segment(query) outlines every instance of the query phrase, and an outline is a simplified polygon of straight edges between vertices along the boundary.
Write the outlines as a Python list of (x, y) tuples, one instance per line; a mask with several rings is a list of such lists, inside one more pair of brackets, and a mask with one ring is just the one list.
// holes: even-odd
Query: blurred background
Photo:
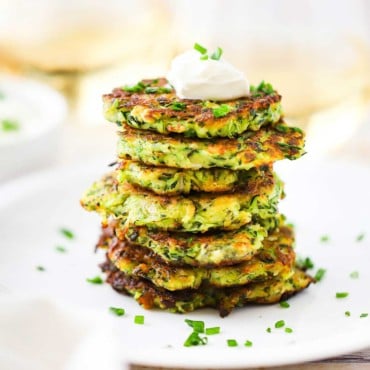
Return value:
[[(22, 165), (33, 151), (45, 148), (43, 166), (53, 164), (68, 164), (105, 158), (114, 160), (115, 144), (114, 126), (104, 122), (101, 111), (101, 95), (116, 87), (148, 77), (164, 76), (172, 58), (197, 42), (210, 48), (221, 46), (224, 51), (224, 57), (243, 71), (253, 85), (263, 80), (271, 82), (283, 96), (286, 117), (290, 122), (307, 130), (308, 138), (307, 149), (311, 156), (345, 158), (370, 163), (370, 2), (365, 0), (261, 0), (257, 2), (250, 0), (131, 0), (33, 0), (0, 0), (0, 159), (1, 172), (17, 156), (6, 151), (27, 137), (21, 133), (31, 131), (26, 127), (38, 125), (37, 119), (48, 105), (51, 111), (43, 126), (52, 126), (52, 120), (59, 122), (61, 127), (45, 141), (39, 141), (36, 149), (17, 148), (18, 164), (10, 177), (20, 175)], [(45, 96), (21, 87), (30, 80), (37, 81), (58, 91), (66, 100), (67, 110), (55, 107)], [(8, 75), (17, 76), (15, 86)], [(33, 167), (43, 162), (33, 158)]]

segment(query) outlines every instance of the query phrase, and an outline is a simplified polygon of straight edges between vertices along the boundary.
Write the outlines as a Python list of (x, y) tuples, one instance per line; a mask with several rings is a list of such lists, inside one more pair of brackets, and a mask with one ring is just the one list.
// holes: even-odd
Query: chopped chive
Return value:
[(238, 342), (234, 339), (227, 339), (227, 345), (230, 347), (234, 347), (238, 346)]
[(246, 340), (245, 344), (244, 342), (244, 346), (248, 347), (252, 347), (253, 346), (253, 342), (249, 340)]
[(222, 104), (216, 108), (214, 108), (212, 109), (214, 117), (217, 118), (223, 117), (227, 115), (231, 110), (232, 109), (229, 105), (225, 104)]
[(324, 277), (326, 273), (326, 270), (322, 268), (319, 268), (314, 276), (314, 278), (317, 282), (321, 281)]
[(252, 95), (257, 97), (263, 95), (260, 93), (263, 93), (267, 95), (273, 94), (274, 93), (274, 89), (272, 85), (269, 83), (264, 82), (266, 81), (262, 81), (257, 87), (252, 85), (250, 87), (250, 91), (252, 94)]
[(191, 327), (192, 327), (194, 332), (200, 333), (204, 333), (204, 322), (202, 321), (198, 321), (187, 319), (185, 319), (185, 322)]
[(328, 235), (323, 235), (322, 237), (321, 235), (320, 241), (326, 243), (324, 242), (328, 242), (330, 239)]
[(363, 240), (365, 236), (365, 235), (366, 234), (362, 233), (358, 235), (356, 239), (357, 242), (359, 242)]
[(350, 277), (353, 279), (358, 279), (359, 277), (359, 273), (358, 271), (354, 271), (350, 273)]
[(205, 54), (207, 53), (207, 49), (201, 45), (197, 43), (195, 43), (193, 47), (193, 48), (201, 54)]
[(186, 347), (202, 345), (206, 345), (208, 342), (208, 338), (199, 336), (199, 333), (193, 331), (189, 336), (184, 343), (185, 348)]
[(142, 315), (136, 315), (134, 318), (134, 323), (136, 324), (143, 325), (144, 323), (144, 316)]
[(219, 334), (220, 332), (220, 327), (212, 327), (210, 328), (206, 328), (205, 330), (205, 334), (208, 335), (212, 335)]
[(145, 88), (144, 92), (147, 94), (152, 94), (159, 93), (157, 94), (169, 93), (173, 90), (172, 89), (167, 87), (157, 86), (149, 86)]
[(298, 267), (304, 270), (310, 269), (314, 268), (314, 264), (310, 257), (305, 257), (307, 258), (298, 258), (296, 263)]
[(360, 316), (360, 318), (363, 318), (368, 317), (368, 313), (362, 313)]
[(278, 304), (280, 304), (280, 307), (285, 308), (289, 308), (290, 306), (290, 304), (289, 303), (285, 301), (282, 301)]
[(285, 330), (286, 333), (292, 333), (293, 331), (293, 329), (288, 327), (286, 327)]
[(36, 269), (39, 271), (45, 271), (46, 270), (45, 267), (44, 267), (40, 265), (39, 265), (35, 267), (37, 268)]
[(184, 110), (186, 106), (184, 103), (175, 101), (174, 102), (173, 101), (169, 107), (170, 108), (173, 110), (178, 111)]
[(216, 61), (220, 60), (221, 57), (223, 53), (223, 50), (219, 47), (217, 47), (216, 51), (212, 54), (210, 58), (213, 60), (217, 60)]
[(125, 310), (123, 308), (113, 307), (109, 307), (109, 311), (113, 313), (117, 316), (123, 316), (125, 314)]
[(20, 125), (18, 121), (10, 119), (4, 119), (0, 121), (0, 126), (2, 131), (7, 132), (12, 132), (17, 131), (20, 129)]
[(208, 60), (208, 55), (207, 54), (203, 54), (200, 58), (202, 60)]
[(269, 326), (266, 330), (266, 332), (271, 333), (271, 328)]
[(347, 292), (337, 292), (336, 294), (336, 298), (341, 299), (341, 298), (345, 298), (350, 294)]
[(56, 248), (56, 252), (57, 251), (61, 253), (66, 253), (67, 251), (67, 249), (65, 247), (61, 246), (56, 246), (55, 250)]
[(285, 322), (284, 320), (280, 320), (275, 323), (275, 328), (281, 328), (285, 326)]
[(70, 230), (66, 228), (61, 228), (60, 231), (60, 233), (68, 239), (74, 239), (74, 233)]
[(126, 85), (121, 89), (127, 92), (133, 93), (137, 93), (141, 92), (145, 89), (146, 85), (144, 83), (140, 82), (139, 81), (136, 85), (130, 86)]
[(351, 315), (350, 311), (346, 311), (345, 314), (345, 316), (350, 317)]
[(95, 285), (102, 284), (103, 284), (103, 280), (100, 276), (96, 276), (92, 278), (87, 278), (86, 281), (92, 284), (97, 284)]

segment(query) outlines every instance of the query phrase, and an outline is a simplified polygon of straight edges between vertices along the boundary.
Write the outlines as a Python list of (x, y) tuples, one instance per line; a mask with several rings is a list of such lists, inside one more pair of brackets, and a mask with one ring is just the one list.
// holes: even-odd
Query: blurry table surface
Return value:
[[(116, 142), (116, 138), (114, 125), (110, 124), (89, 127), (76, 125), (71, 122), (65, 125), (62, 137), (59, 158), (56, 165), (71, 165), (92, 162), (90, 163), (106, 161), (107, 165), (115, 160)], [(282, 370), (322, 370), (326, 369), (337, 370), (357, 370), (370, 369), (370, 348), (363, 351), (334, 358), (310, 363), (272, 368)], [(355, 138), (348, 142), (348, 144), (332, 153), (328, 156), (364, 164), (369, 167), (369, 175), (370, 173), (370, 115), (367, 123), (358, 134)], [(156, 370), (160, 368), (147, 367), (136, 365), (132, 365), (130, 370)], [(104, 169), (102, 169), (102, 174), (104, 173)]]

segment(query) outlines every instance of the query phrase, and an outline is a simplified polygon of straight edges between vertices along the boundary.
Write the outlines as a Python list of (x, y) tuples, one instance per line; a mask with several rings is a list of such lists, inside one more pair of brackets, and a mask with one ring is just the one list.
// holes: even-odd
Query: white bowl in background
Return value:
[[(62, 124), (67, 120), (67, 105), (63, 96), (48, 86), (32, 80), (20, 77), (4, 75), (0, 75), (0, 181), (9, 180), (31, 170), (34, 170), (52, 163), (56, 160), (57, 156)], [(2, 129), (2, 119), (19, 120), (19, 129), (7, 132)]]

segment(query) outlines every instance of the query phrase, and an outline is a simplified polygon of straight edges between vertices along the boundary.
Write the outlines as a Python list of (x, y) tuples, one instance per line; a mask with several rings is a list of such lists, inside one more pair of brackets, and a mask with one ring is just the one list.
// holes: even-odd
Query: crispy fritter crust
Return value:
[(313, 281), (311, 277), (302, 271), (297, 269), (292, 270), (291, 276), (285, 280), (279, 278), (263, 282), (249, 284), (239, 287), (224, 288), (204, 287), (198, 290), (193, 290), (169, 291), (165, 289), (157, 287), (149, 281), (141, 278), (126, 275), (117, 269), (108, 261), (101, 265), (103, 271), (107, 273), (107, 283), (111, 285), (116, 291), (133, 296), (136, 301), (144, 308), (148, 309), (157, 308), (167, 310), (171, 312), (184, 313), (193, 311), (200, 308), (209, 307), (218, 309), (221, 317), (227, 316), (234, 308), (244, 306), (250, 304), (272, 304), (286, 299), (304, 289), (308, 287)]
[[(162, 134), (179, 133), (185, 136), (205, 138), (216, 137), (234, 137), (248, 130), (257, 131), (265, 124), (277, 122), (282, 117), (281, 96), (276, 92), (269, 94), (261, 93), (233, 100), (220, 102), (184, 99), (178, 98), (166, 79), (162, 78), (155, 80), (144, 80), (139, 83), (143, 87), (134, 92), (126, 91), (122, 88), (116, 88), (109, 94), (103, 95), (104, 113), (106, 119), (119, 125), (126, 124), (134, 128), (155, 131)], [(227, 105), (230, 111), (224, 116), (216, 117), (213, 111), (221, 106)]]
[(117, 150), (119, 158), (143, 162), (148, 165), (189, 169), (212, 168), (217, 167), (235, 170), (248, 170), (254, 167), (264, 166), (285, 158), (296, 159), (304, 154), (304, 133), (300, 130), (281, 123), (274, 126), (263, 127), (259, 131), (245, 133), (235, 139), (221, 139), (207, 140), (186, 138), (179, 136), (165, 136), (147, 131), (136, 130), (125, 126), (119, 136), (118, 146)]

